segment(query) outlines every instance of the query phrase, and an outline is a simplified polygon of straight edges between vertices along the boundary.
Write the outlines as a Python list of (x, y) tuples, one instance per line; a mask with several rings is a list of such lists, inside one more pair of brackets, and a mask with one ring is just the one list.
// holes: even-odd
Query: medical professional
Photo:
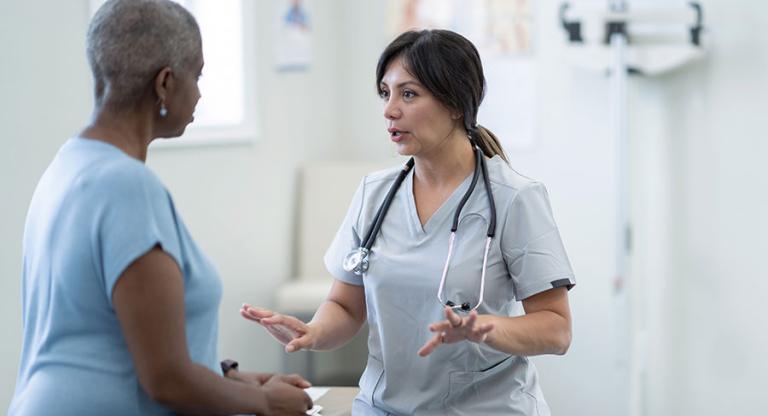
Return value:
[(543, 185), (511, 169), (494, 134), (476, 123), (485, 83), (478, 51), (466, 38), (447, 30), (427, 30), (402, 33), (384, 50), (377, 65), (376, 86), (382, 100), (386, 131), (398, 152), (410, 159), (404, 166), (370, 174), (362, 180), (344, 220), (325, 256), (326, 267), (336, 277), (329, 295), (309, 323), (265, 309), (244, 305), (240, 314), (263, 325), (290, 352), (303, 349), (330, 350), (345, 344), (367, 320), (369, 325), (369, 357), (353, 407), (354, 415), (550, 415), (530, 355), (566, 353), (571, 341), (571, 320), (567, 291), (576, 283)]
[(176, 3), (168, 0), (114, 0), (106, 2), (94, 15), (87, 36), (87, 52), (95, 82), (95, 107), (92, 122), (76, 137), (66, 140), (41, 178), (29, 207), (23, 242), (23, 344), (16, 388), (9, 410), (10, 416), (85, 415), (253, 414), (302, 415), (312, 404), (303, 389), (310, 385), (300, 377), (240, 372), (233, 361), (217, 361), (218, 311), (222, 288), (216, 269), (193, 241), (164, 185), (145, 164), (149, 143), (159, 137), (179, 137), (190, 123), (199, 97), (198, 81), (203, 67), (201, 36), (193, 15)]

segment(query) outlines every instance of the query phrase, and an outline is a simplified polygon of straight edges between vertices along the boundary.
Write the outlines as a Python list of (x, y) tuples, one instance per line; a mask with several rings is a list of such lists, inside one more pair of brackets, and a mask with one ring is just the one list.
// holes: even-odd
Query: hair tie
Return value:
[(475, 127), (471, 126), (467, 129), (467, 133), (468, 139), (473, 146), (477, 146), (478, 144), (477, 139), (478, 133), (477, 135), (477, 130)]

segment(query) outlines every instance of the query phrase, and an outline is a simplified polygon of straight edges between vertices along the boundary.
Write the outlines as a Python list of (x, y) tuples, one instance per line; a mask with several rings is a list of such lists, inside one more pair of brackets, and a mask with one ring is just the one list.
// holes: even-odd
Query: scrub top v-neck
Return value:
[[(364, 286), (369, 328), (369, 360), (360, 382), (361, 392), (355, 403), (356, 414), (517, 414), (549, 414), (533, 365), (526, 357), (512, 356), (485, 345), (466, 341), (441, 346), (427, 357), (417, 356), (417, 350), (433, 336), (427, 325), (444, 319), (443, 307), (436, 297), (447, 252), (453, 213), (471, 181), (470, 174), (422, 226), (413, 199), (413, 169), (408, 175), (395, 196), (371, 251), (369, 269), (362, 277), (343, 270), (342, 263), (345, 255), (359, 246), (400, 167), (366, 175), (354, 196), (346, 217), (325, 256), (326, 266), (332, 275), (343, 282)], [(497, 211), (497, 233), (492, 242), (488, 260), (484, 301), (477, 313), (504, 316), (523, 315), (521, 300), (554, 287), (573, 287), (575, 280), (554, 220), (544, 186), (515, 172), (499, 156), (486, 160)], [(484, 184), (480, 180), (462, 211), (445, 287), (446, 297), (473, 303), (477, 300), (487, 229), (490, 213)]]
[(444, 226), (444, 222), (450, 229), (450, 221), (452, 220), (457, 204), (469, 187), (472, 179), (472, 174), (468, 175), (452, 193), (432, 214), (424, 225), (421, 224), (416, 205), (413, 189), (413, 185), (414, 175), (412, 169), (406, 177), (402, 186), (402, 192), (404, 197), (402, 200), (406, 207), (408, 213), (409, 225), (412, 229), (414, 236), (424, 237), (431, 233), (435, 228)]

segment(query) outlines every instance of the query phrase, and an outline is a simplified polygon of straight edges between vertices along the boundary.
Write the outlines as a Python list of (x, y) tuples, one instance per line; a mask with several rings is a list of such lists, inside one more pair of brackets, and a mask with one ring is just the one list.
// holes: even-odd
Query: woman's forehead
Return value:
[(421, 85), (421, 83), (416, 76), (413, 75), (409, 69), (405, 61), (402, 57), (397, 57), (388, 64), (382, 79), (382, 84), (395, 84), (400, 85), (408, 83), (412, 84)]

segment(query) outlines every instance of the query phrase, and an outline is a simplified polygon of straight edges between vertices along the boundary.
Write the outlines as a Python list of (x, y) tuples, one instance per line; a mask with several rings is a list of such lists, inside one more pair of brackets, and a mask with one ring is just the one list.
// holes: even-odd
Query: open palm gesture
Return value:
[(448, 344), (466, 340), (477, 343), (484, 342), (488, 334), (493, 328), (493, 323), (480, 324), (477, 322), (478, 316), (476, 311), (472, 310), (467, 318), (463, 318), (454, 312), (451, 307), (446, 307), (445, 312), (446, 320), (431, 324), (428, 329), (435, 334), (417, 353), (421, 356), (427, 356), (442, 344)]
[(241, 316), (249, 320), (255, 321), (263, 327), (279, 342), (285, 346), (285, 352), (294, 352), (303, 349), (313, 349), (315, 342), (315, 334), (311, 327), (302, 321), (290, 315), (283, 315), (266, 309), (243, 304), (240, 311)]

